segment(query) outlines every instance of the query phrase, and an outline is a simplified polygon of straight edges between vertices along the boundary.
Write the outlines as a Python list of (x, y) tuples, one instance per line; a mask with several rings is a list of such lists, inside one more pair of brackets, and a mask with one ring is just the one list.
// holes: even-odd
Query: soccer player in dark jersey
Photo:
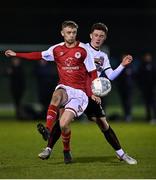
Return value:
[[(107, 32), (108, 30), (106, 26), (102, 23), (97, 23), (92, 26), (90, 35), (91, 41), (92, 42), (85, 44), (92, 55), (93, 59), (89, 61), (94, 61), (95, 64), (98, 72), (98, 76), (100, 76), (103, 70), (104, 71), (106, 75), (110, 80), (114, 80), (122, 71), (126, 66), (132, 62), (132, 56), (128, 55), (124, 57), (121, 64), (114, 70), (111, 67), (107, 54), (101, 51), (100, 48), (107, 36)], [(138, 162), (137, 161), (125, 153), (123, 149), (122, 149), (118, 139), (115, 133), (111, 127), (110, 126), (106, 119), (106, 116), (104, 111), (100, 104), (95, 102), (90, 98), (92, 94), (91, 90), (89, 85), (92, 80), (88, 77), (87, 93), (89, 97), (89, 103), (87, 108), (85, 112), (88, 117), (88, 119), (90, 119), (94, 118), (95, 121), (101, 130), (108, 143), (112, 146), (115, 151), (117, 156), (120, 160), (124, 160), (126, 163), (131, 164), (135, 164)], [(47, 146), (44, 150), (44, 151), (39, 154), (40, 159), (47, 159), (49, 158), (55, 143), (59, 139), (61, 132), (59, 125), (59, 121), (57, 121), (51, 133)], [(64, 147), (64, 151), (70, 151), (70, 146), (66, 144)]]
[[(93, 81), (97, 77), (97, 73), (95, 65), (93, 61), (90, 61), (92, 58), (85, 44), (82, 43), (76, 40), (78, 25), (73, 21), (63, 21), (62, 26), (61, 34), (64, 38), (64, 42), (51, 46), (48, 50), (40, 52), (22, 53), (15, 52), (11, 50), (7, 50), (4, 54), (8, 57), (17, 57), (24, 58), (30, 60), (39, 60), (43, 59), (47, 61), (55, 61), (58, 70), (59, 78), (59, 83), (54, 92), (48, 109), (46, 121), (46, 127), (40, 124), (39, 128), (44, 134), (44, 138), (46, 139), (51, 131), (53, 126), (55, 123), (60, 107), (64, 107), (64, 110), (60, 118), (60, 124), (64, 145), (67, 146), (70, 142), (70, 133), (71, 135), (70, 125), (71, 121), (76, 117), (80, 116), (86, 108), (88, 104), (88, 97), (86, 94), (86, 82), (89, 75)], [(64, 151), (65, 157), (70, 157), (70, 151)], [(100, 98), (93, 95), (92, 96), (93, 99), (98, 102)]]

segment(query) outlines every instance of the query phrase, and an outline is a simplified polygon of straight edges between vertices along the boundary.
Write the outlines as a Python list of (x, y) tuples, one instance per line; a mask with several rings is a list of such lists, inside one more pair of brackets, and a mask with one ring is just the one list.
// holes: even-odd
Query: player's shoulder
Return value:
[(56, 47), (63, 46), (64, 44), (64, 42), (60, 42), (62, 43), (58, 43), (54, 45), (51, 45), (49, 49), (54, 49)]
[(81, 42), (79, 42), (78, 46), (81, 50), (81, 51), (86, 53), (89, 54), (90, 53), (85, 43)]
[(85, 43), (81, 42), (79, 42), (79, 47), (86, 49), (87, 48)]
[(97, 53), (101, 55), (101, 56), (108, 57), (107, 53), (106, 53), (103, 51), (99, 49), (100, 50), (98, 50), (93, 47), (92, 47), (90, 43), (87, 43), (85, 44), (88, 50), (90, 50), (96, 54)]
[(100, 52), (103, 56), (108, 58), (108, 54), (105, 52), (101, 50), (100, 51)]

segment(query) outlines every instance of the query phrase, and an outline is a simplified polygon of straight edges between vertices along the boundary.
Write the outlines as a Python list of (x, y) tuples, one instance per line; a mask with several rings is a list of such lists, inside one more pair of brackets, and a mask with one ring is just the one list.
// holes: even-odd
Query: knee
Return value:
[(66, 132), (67, 130), (68, 132), (69, 126), (67, 122), (62, 120), (61, 122), (60, 120), (60, 126), (61, 130)]
[(104, 131), (105, 131), (109, 129), (109, 125), (106, 119), (106, 117), (101, 117), (99, 118), (98, 119), (97, 117), (96, 122), (101, 130)]
[(56, 105), (54, 106), (59, 106), (61, 102), (62, 96), (61, 94), (54, 93), (52, 97), (51, 104)]

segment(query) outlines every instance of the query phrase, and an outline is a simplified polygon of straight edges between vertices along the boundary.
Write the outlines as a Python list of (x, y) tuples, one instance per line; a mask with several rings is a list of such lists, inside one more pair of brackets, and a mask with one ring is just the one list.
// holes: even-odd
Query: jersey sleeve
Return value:
[(105, 71), (110, 68), (111, 68), (110, 62), (108, 57), (106, 53), (105, 55), (103, 67), (103, 71)]
[(93, 56), (91, 54), (87, 49), (86, 47), (87, 54), (86, 57), (84, 61), (85, 66), (88, 72), (95, 71), (96, 70), (96, 66), (95, 65)]
[(29, 60), (41, 60), (42, 58), (41, 52), (37, 52), (25, 53), (18, 53), (17, 51), (16, 56), (16, 57), (23, 58)]
[(112, 68), (107, 69), (105, 72), (106, 76), (111, 80), (113, 80), (117, 77), (118, 77), (121, 72), (122, 72), (125, 67), (120, 64), (114, 71)]
[(55, 46), (51, 46), (49, 49), (41, 52), (42, 56), (43, 59), (47, 61), (54, 61), (54, 57), (53, 50)]

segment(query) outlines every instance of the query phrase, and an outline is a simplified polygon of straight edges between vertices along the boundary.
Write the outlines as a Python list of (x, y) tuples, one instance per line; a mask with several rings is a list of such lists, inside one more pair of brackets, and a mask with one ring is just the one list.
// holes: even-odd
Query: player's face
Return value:
[(91, 44), (94, 48), (99, 49), (100, 47), (103, 43), (106, 38), (106, 33), (104, 31), (100, 30), (94, 30), (90, 35), (91, 40)]
[(65, 28), (61, 31), (62, 36), (64, 37), (64, 41), (69, 44), (71, 44), (75, 43), (76, 40), (77, 30), (76, 28), (67, 27)]

